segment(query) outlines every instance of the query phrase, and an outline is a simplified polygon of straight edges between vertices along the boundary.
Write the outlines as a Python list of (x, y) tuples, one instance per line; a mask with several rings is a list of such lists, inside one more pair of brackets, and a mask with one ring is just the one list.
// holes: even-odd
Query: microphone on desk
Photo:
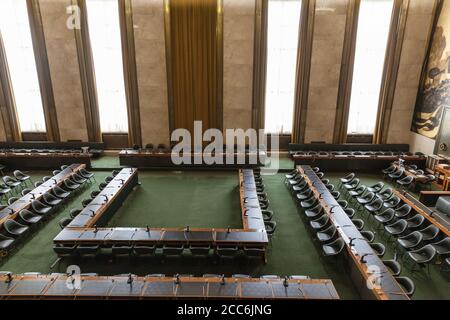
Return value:
[(363, 259), (367, 256), (372, 255), (371, 253), (365, 253), (367, 254), (363, 254), (360, 259), (360, 262), (364, 264), (367, 262)]
[(180, 279), (180, 275), (178, 274), (175, 275), (176, 279), (175, 280), (175, 284), (178, 285), (181, 283)]
[(128, 276), (127, 284), (129, 284), (131, 286), (133, 282), (133, 278), (131, 272)]
[(109, 200), (109, 199), (107, 195), (102, 195), (105, 199), (107, 203)]
[(356, 238), (350, 238), (349, 246), (352, 247), (354, 246), (353, 241), (358, 239)]
[(12, 282), (13, 278), (12, 280), (12, 275), (9, 271), (9, 273), (7, 273), (7, 278), (5, 282), (8, 283)]
[(434, 217), (432, 216), (437, 212), (433, 211), (429, 214), (430, 217)]
[(94, 233), (97, 233), (98, 232), (98, 228), (97, 225), (94, 225)]
[(333, 209), (337, 207), (340, 207), (340, 205), (335, 205), (330, 208), (330, 213), (333, 214), (334, 214)]
[(50, 179), (55, 182), (53, 183), (56, 184), (57, 184), (57, 180), (54, 178)]
[(221, 282), (220, 283), (221, 285), (225, 285), (225, 276), (223, 273), (221, 277)]
[(90, 211), (91, 213), (91, 217), (94, 217), (95, 215), (95, 211), (91, 209)]
[(15, 213), (14, 209), (10, 208), (9, 207), (10, 213), (8, 214), (13, 215)]
[(120, 180), (122, 183), (123, 186), (125, 182), (125, 180), (124, 179), (120, 179)]
[(190, 232), (190, 228), (191, 227), (187, 226), (186, 225), (185, 232), (189, 233)]
[(288, 278), (286, 275), (284, 278), (283, 284), (285, 288), (286, 286), (286, 289), (289, 285)]
[(146, 232), (149, 233), (150, 231), (150, 229), (148, 225), (146, 227)]
[(231, 232), (231, 228), (229, 225), (227, 228), (227, 233), (230, 233)]

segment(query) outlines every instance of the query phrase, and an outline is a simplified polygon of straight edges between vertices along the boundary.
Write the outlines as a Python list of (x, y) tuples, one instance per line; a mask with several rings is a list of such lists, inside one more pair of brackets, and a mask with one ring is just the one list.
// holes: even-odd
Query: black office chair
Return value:
[(81, 186), (80, 184), (76, 183), (69, 179), (68, 179), (63, 182), (65, 189), (71, 191), (77, 191)]
[(133, 252), (136, 257), (143, 258), (147, 257), (154, 256), (156, 250), (156, 246), (152, 245), (135, 245), (133, 248)]
[(346, 210), (348, 206), (348, 202), (345, 200), (338, 200), (337, 202), (341, 208), (345, 210), (345, 208)]
[(410, 250), (415, 248), (418, 247), (421, 243), (423, 239), (423, 235), (419, 232), (415, 231), (409, 234), (398, 238), (397, 242), (400, 246), (406, 250)]
[(5, 185), (11, 189), (12, 190), (13, 190), (17, 187), (21, 185), (21, 182), (9, 176), (3, 176), (2, 179)]
[(408, 188), (412, 185), (414, 181), (414, 177), (412, 176), (405, 176), (405, 177), (396, 181), (400, 188), (404, 188), (402, 189)]
[(328, 257), (337, 256), (342, 252), (345, 246), (345, 243), (343, 239), (341, 238), (337, 238), (337, 239), (330, 243), (322, 246), (323, 254)]
[(368, 186), (367, 190), (370, 192), (377, 193), (378, 193), (383, 189), (384, 185), (384, 183), (380, 181), (375, 184), (371, 186)]
[(365, 192), (366, 192), (367, 188), (365, 185), (360, 185), (355, 189), (348, 192), (348, 193), (350, 197), (350, 201), (353, 200), (353, 202), (356, 198), (361, 197), (362, 197)]
[(95, 174), (86, 170), (87, 169), (82, 168), (79, 170), (79, 174), (84, 178), (89, 180), (87, 181), (91, 181), (93, 178), (95, 182)]
[(243, 249), (244, 256), (248, 258), (252, 258), (263, 259), (265, 256), (265, 249), (263, 248), (258, 247), (244, 246)]
[(83, 208), (87, 207), (93, 200), (94, 199), (90, 198), (88, 199), (84, 199), (82, 202), (82, 204)]
[(382, 191), (376, 194), (376, 198), (377, 197), (383, 201), (387, 201), (392, 197), (394, 193), (392, 188), (387, 188)]
[(162, 252), (165, 257), (179, 257), (182, 255), (184, 250), (184, 246), (182, 245), (164, 245), (162, 249)]
[(349, 218), (353, 218), (354, 217), (356, 212), (355, 211), (353, 208), (347, 208), (345, 209), (344, 210), (344, 211)]
[(360, 232), (363, 237), (364, 237), (367, 242), (372, 243), (374, 241), (375, 237), (375, 233), (371, 231), (362, 231)]
[(383, 202), (381, 199), (377, 198), (375, 198), (372, 202), (365, 205), (364, 206), (365, 210), (371, 214), (369, 215), (376, 215), (383, 207)]
[(271, 221), (274, 215), (274, 212), (270, 210), (261, 210), (261, 211), (263, 218), (264, 221)]
[(353, 219), (351, 220), (352, 222), (359, 231), (360, 231), (364, 228), (364, 224), (365, 224), (363, 220), (361, 219)]
[(31, 181), (30, 182), (32, 186), (33, 181), (32, 183), (31, 177), (25, 174), (19, 170), (15, 170), (13, 173), (14, 177), (19, 181), (25, 185), (26, 185), (27, 181)]
[(340, 186), (344, 184), (347, 184), (351, 182), (356, 178), (356, 174), (352, 172), (348, 174), (342, 178), (340, 178), (340, 182), (339, 184)]
[(360, 183), (360, 179), (356, 178), (355, 179), (348, 183), (343, 185), (344, 189), (348, 191), (354, 190), (358, 187)]
[(432, 224), (425, 228), (418, 231), (423, 235), (423, 240), (425, 243), (429, 243), (435, 241), (438, 236), (440, 231), (439, 228)]
[(395, 277), (395, 279), (400, 285), (403, 289), (406, 295), (411, 298), (413, 295), (415, 291), (415, 285), (413, 281), (410, 278), (406, 277)]
[(19, 200), (20, 199), (16, 197), (12, 197), (10, 198), (9, 198), (7, 202), (9, 206), (13, 204), (15, 202)]
[(300, 206), (305, 210), (309, 209), (317, 205), (319, 202), (313, 195), (312, 197), (306, 200), (300, 202)]
[(189, 250), (192, 256), (197, 257), (205, 257), (209, 256), (211, 250), (211, 246), (209, 245), (191, 245), (193, 244), (189, 245)]
[(384, 201), (383, 206), (386, 208), (396, 208), (401, 203), (401, 199), (399, 197), (395, 196), (392, 197), (386, 201)]
[(84, 245), (78, 245), (78, 247), (76, 249), (76, 254), (77, 254), (82, 258), (96, 258), (98, 255), (100, 251), (100, 245), (91, 245), (88, 244)]
[(107, 185), (107, 183), (103, 182), (99, 184), (99, 190), (102, 191)]
[(401, 265), (397, 260), (395, 255), (394, 259), (386, 260), (382, 260), (383, 263), (387, 268), (392, 275), (392, 276), (396, 277), (400, 275), (403, 267)]
[(309, 209), (304, 211), (305, 216), (310, 219), (314, 219), (318, 217), (320, 217), (318, 216), (324, 213), (323, 208), (321, 204), (319, 202), (317, 205)]
[(386, 249), (384, 245), (380, 243), (369, 243), (369, 244), (374, 251), (380, 259), (385, 255), (386, 251)]
[(24, 209), (19, 212), (19, 216), (22, 221), (25, 224), (30, 226), (33, 225), (37, 225), (43, 218), (43, 216), (35, 214), (30, 211), (26, 209)]
[(316, 236), (319, 241), (323, 243), (333, 241), (337, 234), (337, 230), (335, 226), (331, 224), (329, 227), (323, 230), (316, 233)]
[(61, 171), (59, 170), (55, 170), (52, 172), (53, 176), (55, 176), (61, 173)]
[(16, 241), (14, 238), (8, 237), (0, 233), (0, 252), (5, 253), (7, 253), (14, 244)]
[(60, 199), (65, 199), (69, 197), (70, 196), (70, 192), (67, 191), (58, 186), (54, 186), (52, 190), (53, 195)]
[(133, 252), (133, 247), (132, 245), (124, 244), (114, 244), (111, 249), (112, 256), (116, 258), (125, 257), (130, 257)]
[(80, 209), (72, 209), (69, 214), (72, 219), (73, 219), (80, 214), (82, 210)]
[(86, 182), (87, 182), (88, 179), (87, 179), (76, 173), (72, 175), (71, 180), (75, 182), (77, 184), (82, 185)]
[(413, 272), (416, 265), (422, 267), (427, 267), (428, 273), (429, 275), (429, 266), (435, 257), (437, 253), (435, 248), (431, 245), (427, 245), (417, 250), (407, 252), (408, 257), (414, 262), (411, 272)]
[(16, 221), (12, 219), (9, 219), (5, 221), (3, 225), (5, 230), (7, 234), (15, 238), (23, 236), (29, 232), (29, 227), (21, 224)]
[(265, 221), (264, 223), (267, 235), (270, 237), (274, 234), (277, 227), (277, 225), (276, 221)]
[(296, 194), (296, 199), (297, 197), (298, 201), (304, 201), (308, 199), (309, 199), (314, 196), (312, 189), (307, 189), (303, 192), (300, 192)]
[(371, 192), (366, 193), (366, 194), (356, 198), (357, 201), (360, 206), (364, 207), (364, 205), (365, 205), (372, 202), (373, 201), (375, 197), (375, 193)]
[(406, 220), (408, 224), (408, 229), (413, 230), (415, 230), (421, 227), (422, 227), (425, 222), (425, 218), (424, 216), (420, 214), (417, 214), (412, 217)]
[(72, 218), (64, 218), (60, 220), (59, 223), (60, 228), (63, 229), (67, 227), (72, 221)]
[(52, 208), (45, 205), (41, 202), (38, 200), (33, 200), (31, 204), (31, 206), (34, 212), (40, 215), (41, 215), (45, 216), (49, 214)]
[(335, 200), (338, 200), (339, 199), (341, 195), (339, 191), (332, 191), (331, 194)]
[(447, 237), (431, 245), (435, 248), (438, 255), (443, 257), (450, 256), (450, 237)]
[(404, 169), (399, 169), (393, 172), (394, 173), (389, 173), (388, 176), (390, 178), (393, 180), (396, 180), (401, 178), (404, 174)]
[(399, 237), (406, 231), (407, 227), (407, 221), (402, 219), (403, 220), (399, 220), (389, 225), (386, 225), (384, 228), (385, 232), (387, 232), (388, 233), (391, 238), (391, 236), (395, 237)]
[(411, 212), (412, 208), (407, 204), (403, 204), (403, 205), (396, 209), (395, 210), (395, 217), (398, 218), (403, 219), (407, 217), (408, 217)]
[(33, 189), (25, 188), (27, 189), (23, 189), (21, 193), (22, 196), (24, 196), (31, 192), (32, 190)]
[(392, 164), (393, 165), (391, 165), (387, 168), (382, 170), (383, 175), (385, 176), (392, 173), (396, 171), (396, 166)]
[(238, 247), (236, 246), (222, 246), (218, 245), (216, 248), (216, 254), (217, 254), (219, 258), (234, 258), (238, 253)]
[(56, 197), (52, 194), (48, 192), (43, 194), (43, 202), (49, 206), (54, 207), (55, 207), (61, 204), (62, 203), (62, 199)]
[(330, 219), (329, 215), (327, 214), (323, 214), (322, 216), (317, 219), (310, 221), (310, 224), (311, 228), (317, 231), (325, 228), (329, 225)]

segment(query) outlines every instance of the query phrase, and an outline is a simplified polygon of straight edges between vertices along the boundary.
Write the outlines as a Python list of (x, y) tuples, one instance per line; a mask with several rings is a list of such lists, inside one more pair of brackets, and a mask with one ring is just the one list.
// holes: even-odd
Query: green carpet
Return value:
[(120, 168), (120, 164), (119, 157), (117, 156), (111, 156), (103, 155), (96, 159), (92, 159), (91, 162), (92, 168), (99, 169), (107, 169)]
[[(414, 282), (416, 286), (416, 291), (413, 297), (415, 299), (450, 299), (450, 275), (445, 276), (440, 270), (440, 265), (433, 264), (430, 269), (430, 276), (428, 277), (425, 271), (411, 273), (411, 262), (404, 254), (402, 259), (398, 259), (403, 268), (401, 276), (405, 276), (411, 278)], [(376, 230), (381, 227), (375, 220), (370, 217), (359, 208), (354, 218), (364, 219), (365, 223), (364, 230), (370, 230), (376, 232), (376, 237), (374, 241), (384, 244), (387, 250), (383, 259), (392, 259), (396, 251), (399, 253), (405, 253), (401, 249), (397, 249), (395, 245), (395, 241), (389, 241), (387, 236), (384, 235), (382, 229)], [(362, 184), (369, 186), (383, 180), (381, 175), (373, 174), (358, 174), (357, 177), (360, 178)], [(331, 183), (337, 186), (339, 181), (338, 178), (344, 176), (344, 174), (329, 173), (331, 174), (326, 174), (326, 178), (330, 179)], [(384, 180), (387, 186), (396, 187), (389, 182)], [(345, 191), (342, 191), (341, 199), (346, 195)], [(349, 206), (357, 210), (356, 205), (352, 204)], [(418, 192), (410, 192), (418, 197)]]

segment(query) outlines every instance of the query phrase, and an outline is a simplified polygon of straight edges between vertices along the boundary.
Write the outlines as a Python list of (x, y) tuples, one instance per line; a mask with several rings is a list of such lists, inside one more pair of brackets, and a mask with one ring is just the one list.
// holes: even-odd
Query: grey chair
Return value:
[(383, 202), (381, 199), (375, 198), (374, 201), (365, 205), (364, 206), (365, 210), (369, 212), (371, 215), (375, 215), (378, 212), (383, 208)]
[(415, 291), (415, 285), (413, 281), (410, 278), (406, 277), (395, 277), (395, 279), (400, 285), (403, 289), (405, 293), (408, 297), (412, 297)]
[(399, 276), (401, 274), (402, 268), (401, 264), (395, 259), (391, 259), (389, 260), (382, 260), (383, 264), (387, 267), (390, 273), (395, 277)]
[(395, 213), (393, 209), (389, 208), (378, 214), (374, 216), (374, 219), (381, 224), (384, 225), (392, 223), (395, 217)]
[(348, 208), (344, 209), (344, 211), (349, 218), (353, 218), (355, 215), (355, 210), (352, 208)]
[(312, 197), (306, 200), (300, 202), (300, 206), (304, 209), (309, 209), (317, 205), (318, 203), (318, 199), (312, 196)]
[(383, 206), (386, 208), (394, 208), (398, 206), (401, 202), (401, 199), (395, 195), (388, 200), (383, 203)]
[(211, 246), (205, 245), (192, 245), (192, 243), (189, 247), (189, 250), (192, 256), (197, 257), (206, 257), (210, 254), (211, 248)]
[(309, 199), (314, 196), (312, 189), (306, 189), (305, 191), (297, 193), (296, 196), (297, 200), (300, 201), (304, 201), (308, 199)]
[(385, 255), (386, 251), (386, 249), (384, 245), (380, 243), (369, 243), (369, 244), (374, 251), (377, 255), (380, 259), (381, 258)]
[(362, 197), (362, 195), (366, 192), (367, 188), (365, 185), (360, 185), (355, 189), (348, 192), (348, 193), (352, 200), (356, 199), (358, 197)]
[(329, 225), (330, 219), (329, 215), (327, 214), (323, 214), (322, 216), (317, 219), (310, 221), (310, 225), (312, 229), (316, 230), (320, 230), (325, 228)]
[(72, 191), (70, 192), (78, 190), (81, 186), (81, 185), (76, 183), (69, 179), (68, 179), (63, 182), (64, 186), (66, 189), (67, 190)]
[(394, 173), (389, 173), (388, 176), (390, 178), (393, 180), (396, 180), (401, 178), (404, 174), (404, 169), (402, 168), (400, 169), (399, 169), (393, 172)]
[(354, 180), (356, 178), (356, 174), (352, 172), (350, 173), (345, 176), (341, 178), (340, 177), (340, 182), (341, 186), (343, 184), (347, 184)]
[(263, 259), (265, 256), (265, 249), (263, 248), (256, 247), (244, 246), (243, 248), (243, 252), (246, 258), (256, 258)]
[(43, 202), (49, 206), (54, 207), (55, 207), (61, 204), (62, 203), (62, 199), (59, 198), (54, 196), (54, 195), (49, 192), (48, 192), (43, 195)]
[(91, 245), (88, 244), (84, 245), (79, 245), (76, 249), (76, 253), (82, 258), (96, 258), (98, 255), (100, 251), (100, 245)]
[(263, 218), (264, 221), (271, 221), (274, 215), (274, 212), (271, 210), (261, 210), (261, 211)]
[(77, 246), (75, 245), (67, 245), (55, 244), (53, 247), (54, 252), (56, 253), (58, 257), (62, 258), (67, 257), (71, 257), (75, 255)]
[(423, 235), (419, 232), (415, 231), (407, 235), (400, 237), (397, 239), (397, 243), (403, 248), (407, 250), (410, 250), (415, 248), (418, 247), (421, 243), (423, 239)]
[(412, 176), (405, 176), (405, 177), (396, 181), (397, 184), (402, 188), (406, 188), (410, 187), (413, 183), (414, 181), (414, 177)]
[(423, 241), (427, 243), (435, 241), (438, 236), (440, 231), (439, 228), (434, 225), (430, 225), (425, 228), (418, 231), (423, 235)]
[(332, 191), (331, 194), (335, 200), (338, 200), (339, 199), (341, 195), (339, 191)]
[(8, 237), (0, 233), (0, 251), (5, 253), (6, 251), (7, 253), (14, 244), (16, 240), (14, 238)]
[(337, 234), (337, 230), (335, 226), (331, 224), (329, 227), (323, 230), (316, 233), (316, 236), (319, 241), (323, 243), (333, 241)]
[(338, 200), (337, 202), (341, 207), (342, 209), (346, 209), (348, 206), (348, 202), (345, 200)]
[(345, 246), (345, 243), (343, 239), (341, 238), (337, 238), (337, 239), (330, 243), (322, 246), (323, 254), (328, 257), (335, 256), (339, 255), (343, 250)]
[(360, 197), (357, 197), (356, 199), (359, 205), (363, 206), (373, 201), (375, 197), (375, 193), (371, 192), (369, 192), (364, 195)]
[(9, 198), (7, 202), (9, 206), (13, 204), (15, 202), (19, 200), (20, 199), (16, 197), (12, 197), (10, 198)]
[(353, 219), (351, 220), (352, 222), (359, 231), (361, 231), (364, 227), (365, 224), (363, 220), (361, 219)]
[(183, 254), (184, 250), (184, 246), (182, 245), (164, 245), (162, 249), (162, 252), (165, 257), (179, 257)]
[(135, 245), (133, 248), (133, 252), (136, 257), (141, 257), (139, 258), (154, 256), (156, 250), (156, 246), (152, 245)]
[(354, 190), (358, 187), (360, 183), (360, 179), (356, 178), (350, 182), (346, 184), (343, 184), (344, 189), (348, 191)]
[(387, 201), (388, 200), (392, 197), (394, 193), (392, 188), (387, 188), (382, 191), (376, 194), (377, 197), (383, 201)]
[(58, 186), (54, 186), (52, 190), (53, 195), (59, 198), (60, 199), (65, 199), (69, 197), (70, 196), (70, 192), (67, 191)]
[(432, 244), (431, 245), (435, 248), (438, 255), (443, 256), (450, 256), (450, 237), (446, 237), (446, 238)]
[(24, 196), (33, 191), (31, 190), (33, 189), (25, 188), (27, 189), (23, 189), (21, 193), (22, 196)]
[(367, 190), (370, 192), (378, 193), (383, 189), (384, 185), (384, 183), (380, 181), (381, 182), (377, 182), (377, 183), (367, 187)]
[(237, 246), (222, 246), (218, 245), (216, 248), (216, 254), (217, 254), (219, 258), (233, 258), (238, 254), (238, 250), (239, 251)]
[(319, 217), (320, 215), (324, 213), (324, 211), (322, 205), (319, 203), (314, 207), (304, 211), (305, 216), (310, 219), (315, 219)]
[(387, 168), (382, 170), (383, 175), (387, 175), (391, 173), (395, 172), (397, 167), (395, 165), (391, 165)]
[(7, 234), (15, 238), (23, 236), (29, 232), (29, 227), (21, 224), (16, 221), (12, 219), (9, 219), (5, 221), (3, 225), (5, 230)]
[(277, 225), (276, 221), (265, 221), (264, 223), (267, 235), (270, 237), (274, 234), (277, 227)]
[(2, 179), (5, 185), (11, 189), (12, 190), (21, 185), (21, 182), (9, 176), (3, 176)]
[(52, 208), (43, 204), (43, 203), (38, 200), (33, 200), (31, 204), (31, 206), (34, 212), (40, 215), (46, 216), (47, 215), (50, 213)]
[(15, 170), (13, 173), (14, 177), (19, 181), (24, 184), (26, 184), (27, 181), (31, 181), (30, 182), (32, 186), (32, 182), (31, 177), (25, 174), (19, 170)]
[(428, 273), (429, 275), (429, 266), (435, 257), (437, 253), (435, 248), (431, 245), (427, 245), (417, 250), (407, 252), (408, 257), (414, 262), (413, 268), (411, 269), (412, 273), (414, 271), (414, 267), (417, 265), (421, 267), (427, 267)]
[(69, 214), (72, 219), (79, 215), (80, 214), (82, 210), (80, 209), (71, 209)]
[(60, 220), (59, 223), (60, 228), (63, 229), (67, 227), (72, 221), (72, 218), (64, 218)]
[(72, 175), (71, 180), (75, 182), (77, 184), (82, 185), (89, 179), (84, 178), (80, 175), (76, 173)]
[(375, 237), (375, 233), (371, 231), (360, 231), (361, 235), (365, 238), (367, 242), (372, 243), (374, 241)]
[(443, 216), (445, 216), (450, 217), (450, 196), (442, 196), (440, 197), (439, 197), (436, 203), (434, 210), (435, 211)]
[(35, 214), (30, 211), (26, 209), (24, 209), (19, 212), (19, 216), (20, 218), (25, 224), (30, 225), (35, 225), (39, 223), (43, 218), (43, 216)]
[(422, 227), (425, 222), (425, 217), (420, 214), (417, 214), (412, 217), (406, 220), (408, 224), (408, 229), (413, 230), (415, 230), (421, 227)]
[(384, 228), (385, 230), (390, 236), (399, 237), (406, 231), (407, 227), (407, 221), (402, 219), (403, 220), (399, 220), (389, 225), (386, 225)]
[(395, 217), (398, 218), (404, 219), (405, 218), (411, 213), (412, 207), (407, 204), (403, 204), (403, 205), (395, 209)]
[(95, 174), (86, 170), (86, 169), (83, 168), (79, 170), (79, 174), (84, 178), (89, 180), (90, 182), (93, 178), (95, 181)]

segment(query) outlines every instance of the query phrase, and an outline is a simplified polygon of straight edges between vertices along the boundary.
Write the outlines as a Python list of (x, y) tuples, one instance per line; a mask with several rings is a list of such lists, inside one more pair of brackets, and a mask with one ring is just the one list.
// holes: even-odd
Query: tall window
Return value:
[(360, 6), (357, 30), (356, 46), (349, 114), (348, 126), (347, 130), (348, 134), (373, 134), (375, 129), (383, 71), (393, 5), (394, 0), (362, 0)]
[(118, 0), (87, 0), (86, 2), (88, 17), (88, 22), (90, 38), (90, 42), (92, 49), (99, 109), (101, 131), (104, 133), (128, 133), (127, 109), (124, 80), (121, 39)]
[(42, 100), (39, 83), (29, 21), (26, 0), (0, 0), (0, 32), (3, 39), (8, 67), (10, 73), (12, 88), (14, 94), (19, 123), (22, 132), (46, 132), (46, 127)]
[(265, 104), (265, 131), (268, 133), (291, 133), (293, 121), (294, 99), (296, 66), (301, 6), (301, 0), (269, 0), (268, 5), (267, 57), (267, 70)]

